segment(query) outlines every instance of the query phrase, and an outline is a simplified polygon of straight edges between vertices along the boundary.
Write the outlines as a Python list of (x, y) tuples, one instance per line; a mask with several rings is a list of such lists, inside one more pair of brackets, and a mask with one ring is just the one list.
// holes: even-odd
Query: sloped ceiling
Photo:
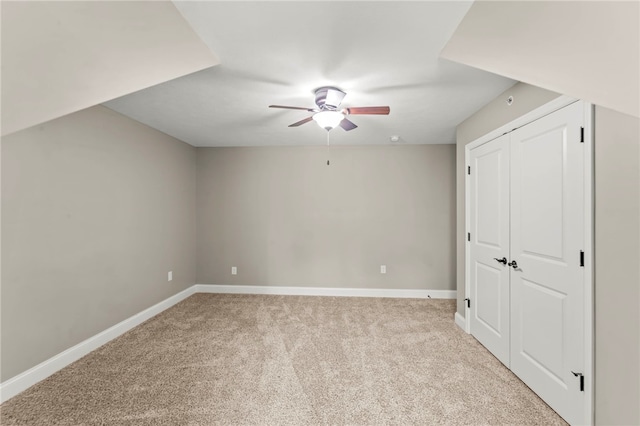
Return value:
[(443, 50), (441, 57), (584, 100), (634, 116), (640, 116), (640, 2), (634, 1), (476, 1), (471, 8)]
[(438, 58), (440, 52), (469, 8), (472, 2), (446, 1), (401, 2), (397, 1), (210, 1), (175, 1), (176, 6), (208, 46), (221, 57), (221, 65), (149, 88), (106, 103), (108, 107), (196, 146), (323, 145), (327, 140), (327, 133), (312, 121), (294, 129), (286, 126), (309, 116), (306, 111), (268, 109), (269, 104), (314, 107), (313, 89), (325, 85), (336, 86), (347, 92), (343, 106), (390, 105), (390, 116), (350, 116), (358, 128), (348, 132), (338, 128), (330, 132), (331, 145), (391, 144), (390, 137), (398, 134), (400, 144), (455, 143), (455, 126), (513, 84), (513, 80)]
[(216, 65), (220, 62), (187, 23), (170, 1), (1, 1), (2, 105), (2, 135), (7, 134), (92, 106), (159, 83)]

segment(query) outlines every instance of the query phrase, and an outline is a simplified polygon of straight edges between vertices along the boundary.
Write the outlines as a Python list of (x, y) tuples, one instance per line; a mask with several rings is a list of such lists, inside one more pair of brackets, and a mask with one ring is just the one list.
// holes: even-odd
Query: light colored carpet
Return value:
[(196, 294), (97, 350), (0, 406), (1, 425), (27, 424), (32, 425), (200, 425), (221, 424), (238, 425), (395, 424), (563, 424), (563, 420), (477, 342), (454, 325), (454, 300), (437, 300), (234, 295)]

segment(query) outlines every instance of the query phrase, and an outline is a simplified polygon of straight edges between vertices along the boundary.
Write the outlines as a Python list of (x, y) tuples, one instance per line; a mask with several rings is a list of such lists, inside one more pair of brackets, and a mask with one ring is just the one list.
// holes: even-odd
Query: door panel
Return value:
[(497, 262), (494, 258), (509, 257), (509, 136), (503, 136), (470, 151), (471, 168), (470, 183), (470, 285), (471, 289), (470, 330), (472, 335), (506, 365), (509, 366), (509, 344), (510, 336), (509, 313), (509, 271), (507, 266)]
[(487, 153), (478, 152), (473, 167), (476, 186), (476, 204), (477, 222), (482, 226), (476, 226), (476, 231), (477, 235), (476, 242), (485, 246), (500, 249), (502, 245), (501, 237), (503, 233), (500, 225), (504, 218), (505, 212), (501, 211), (502, 206), (500, 198), (507, 194), (501, 193), (500, 188), (508, 177), (501, 174), (502, 170), (501, 163), (508, 158), (508, 154), (502, 151), (498, 145), (494, 148), (490, 147)]
[(564, 205), (563, 176), (565, 169), (563, 152), (567, 128), (563, 125), (555, 129), (550, 129), (539, 135), (519, 142), (521, 144), (518, 152), (525, 161), (520, 161), (520, 170), (514, 171), (519, 181), (519, 190), (524, 196), (520, 197), (520, 245), (522, 252), (534, 256), (541, 256), (547, 258), (562, 260), (563, 252), (563, 221)]
[[(521, 299), (519, 302), (522, 307), (521, 325), (522, 343), (522, 355), (526, 357), (529, 362), (533, 363), (551, 377), (555, 379), (565, 387), (562, 370), (562, 357), (564, 342), (563, 328), (565, 309), (566, 294), (554, 290), (534, 282), (522, 279)], [(543, 311), (545, 315), (538, 315)]]
[(503, 271), (498, 268), (488, 266), (480, 262), (476, 262), (476, 292), (475, 299), (477, 300), (476, 307), (476, 319), (484, 326), (495, 333), (496, 337), (500, 337), (504, 328), (502, 321), (507, 320), (508, 322), (509, 318), (501, 318), (501, 308), (506, 303), (502, 299), (501, 295), (503, 288), (508, 286), (508, 283), (503, 282)]
[(570, 371), (582, 372), (583, 331), (583, 270), (580, 266), (580, 251), (583, 247), (584, 215), (584, 181), (583, 146), (580, 142), (580, 127), (583, 120), (583, 103), (576, 103), (511, 132), (510, 220), (511, 224), (510, 259), (517, 261), (518, 268), (511, 268), (510, 278), (511, 294), (511, 369), (555, 410), (570, 423), (583, 423), (584, 393), (580, 392), (579, 381)]

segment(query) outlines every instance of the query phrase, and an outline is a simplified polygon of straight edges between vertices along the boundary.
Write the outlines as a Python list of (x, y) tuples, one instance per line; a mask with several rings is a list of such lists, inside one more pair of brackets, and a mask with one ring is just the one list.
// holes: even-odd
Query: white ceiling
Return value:
[(390, 144), (390, 135), (400, 135), (400, 143), (417, 144), (455, 143), (455, 126), (513, 84), (513, 80), (438, 58), (440, 52), (469, 8), (472, 2), (269, 2), (186, 2), (174, 1), (175, 5), (207, 45), (221, 59), (221, 65), (186, 76), (107, 102), (106, 106), (195, 146), (317, 145), (326, 143), (326, 132), (313, 122), (292, 129), (287, 126), (308, 116), (306, 111), (268, 109), (269, 104), (313, 107), (313, 89), (325, 85), (337, 86), (348, 93), (342, 106), (367, 106), (390, 105), (390, 116), (353, 116), (349, 118), (360, 127), (347, 133), (339, 128), (331, 131), (331, 144)]

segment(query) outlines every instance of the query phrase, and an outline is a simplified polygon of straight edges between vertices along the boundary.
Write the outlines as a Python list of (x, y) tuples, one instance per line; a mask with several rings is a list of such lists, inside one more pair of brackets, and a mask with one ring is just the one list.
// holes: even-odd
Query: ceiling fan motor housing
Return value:
[(328, 86), (316, 89), (315, 94), (315, 102), (320, 110), (336, 110), (346, 95), (346, 93), (337, 88)]

